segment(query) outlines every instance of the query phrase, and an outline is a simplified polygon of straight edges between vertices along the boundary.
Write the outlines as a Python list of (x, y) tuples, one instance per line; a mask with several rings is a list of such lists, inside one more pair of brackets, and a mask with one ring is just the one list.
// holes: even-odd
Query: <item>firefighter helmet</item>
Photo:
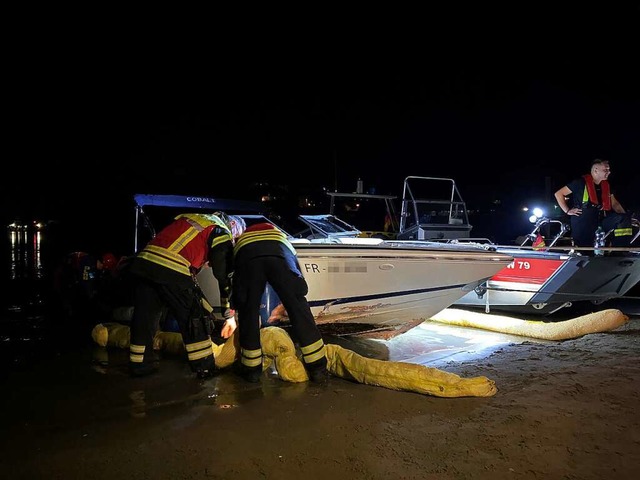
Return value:
[(109, 252), (107, 252), (102, 255), (101, 260), (104, 269), (108, 270), (112, 270), (116, 268), (118, 261), (116, 257), (113, 253)]

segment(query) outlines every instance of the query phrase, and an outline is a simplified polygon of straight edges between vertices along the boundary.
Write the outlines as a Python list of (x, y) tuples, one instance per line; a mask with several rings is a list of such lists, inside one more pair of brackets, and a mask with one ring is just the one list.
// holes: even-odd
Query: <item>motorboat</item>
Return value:
[(470, 245), (446, 245), (435, 242), (394, 241), (370, 238), (342, 238), (336, 243), (326, 243), (318, 238), (307, 242), (293, 240), (302, 270), (309, 287), (308, 300), (318, 324), (333, 323), (354, 323), (367, 324), (374, 328), (406, 330), (418, 324), (444, 309), (481, 284), (494, 273), (510, 263), (513, 257)]
[[(301, 269), (309, 287), (307, 297), (318, 326), (327, 324), (358, 327), (346, 333), (379, 332), (381, 337), (387, 338), (406, 331), (448, 307), (512, 262), (514, 257), (497, 251), (492, 246), (468, 244), (446, 244), (438, 242), (368, 238), (361, 237), (358, 230), (334, 216), (299, 216), (305, 227), (296, 234), (286, 232), (296, 250)], [(156, 223), (149, 214), (150, 208), (173, 211), (171, 218), (177, 213), (222, 211), (243, 216), (248, 225), (267, 221), (278, 224), (260, 212), (260, 204), (201, 197), (138, 194), (134, 196), (136, 213), (135, 222), (136, 237), (134, 243), (136, 251), (144, 245), (139, 238), (143, 231), (153, 236)], [(209, 267), (205, 267), (196, 275), (210, 305), (219, 308), (218, 287)], [(262, 299), (261, 320), (264, 325), (279, 302), (269, 286)]]
[[(533, 217), (534, 227), (516, 246), (494, 245), (497, 251), (514, 257), (514, 261), (470, 292), (454, 302), (454, 306), (482, 308), (487, 312), (500, 310), (517, 313), (549, 315), (568, 307), (590, 303), (598, 305), (606, 301), (623, 297), (640, 279), (640, 245), (635, 246), (638, 241), (638, 222), (634, 220), (635, 235), (630, 248), (606, 249), (599, 253), (592, 248), (580, 248), (575, 246), (570, 236), (570, 227), (561, 220), (540, 215)], [(485, 238), (473, 238), (467, 207), (453, 179), (447, 178), (410, 176), (405, 178), (397, 238), (448, 242), (493, 243)]]

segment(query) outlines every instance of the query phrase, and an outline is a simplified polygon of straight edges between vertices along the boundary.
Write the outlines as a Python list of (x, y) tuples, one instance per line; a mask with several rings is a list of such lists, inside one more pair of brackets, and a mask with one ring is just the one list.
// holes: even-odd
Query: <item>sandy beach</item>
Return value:
[[(495, 381), (499, 392), (491, 397), (442, 398), (354, 383), (334, 376), (327, 387), (283, 382), (267, 371), (260, 384), (247, 384), (228, 371), (204, 381), (195, 379), (181, 358), (163, 357), (160, 374), (135, 380), (126, 375), (127, 351), (95, 347), (63, 352), (22, 371), (13, 372), (3, 378), (1, 460), (3, 479), (260, 479), (503, 479), (632, 479), (640, 475), (640, 316), (632, 316), (628, 323), (614, 331), (558, 342), (533, 340), (519, 337), (498, 346), (488, 354), (462, 361), (443, 361), (438, 368), (464, 377), (485, 376)], [(384, 357), (384, 342), (377, 342), (365, 354)], [(363, 341), (351, 345), (363, 349)]]

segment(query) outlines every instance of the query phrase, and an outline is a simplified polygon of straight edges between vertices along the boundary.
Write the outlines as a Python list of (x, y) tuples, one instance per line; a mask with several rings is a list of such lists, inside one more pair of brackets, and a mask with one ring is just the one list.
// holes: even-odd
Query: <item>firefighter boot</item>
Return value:
[(326, 367), (324, 366), (318, 368), (308, 369), (307, 371), (310, 381), (320, 386), (327, 386), (329, 379), (329, 373)]
[(258, 383), (262, 375), (262, 366), (254, 367), (248, 367), (238, 362), (235, 369), (236, 373), (246, 381), (252, 383)]

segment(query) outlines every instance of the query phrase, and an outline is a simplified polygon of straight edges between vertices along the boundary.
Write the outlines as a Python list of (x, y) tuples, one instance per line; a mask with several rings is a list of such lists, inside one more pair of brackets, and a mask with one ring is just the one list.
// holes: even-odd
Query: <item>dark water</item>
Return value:
[(83, 240), (70, 229), (63, 230), (57, 225), (38, 225), (33, 222), (22, 224), (13, 222), (6, 227), (0, 246), (1, 257), (0, 288), (2, 292), (0, 306), (0, 365), (3, 375), (8, 371), (26, 369), (38, 362), (67, 350), (81, 346), (90, 340), (90, 336), (82, 339), (83, 330), (78, 328), (62, 313), (60, 299), (53, 293), (54, 271), (67, 254), (84, 245)]

